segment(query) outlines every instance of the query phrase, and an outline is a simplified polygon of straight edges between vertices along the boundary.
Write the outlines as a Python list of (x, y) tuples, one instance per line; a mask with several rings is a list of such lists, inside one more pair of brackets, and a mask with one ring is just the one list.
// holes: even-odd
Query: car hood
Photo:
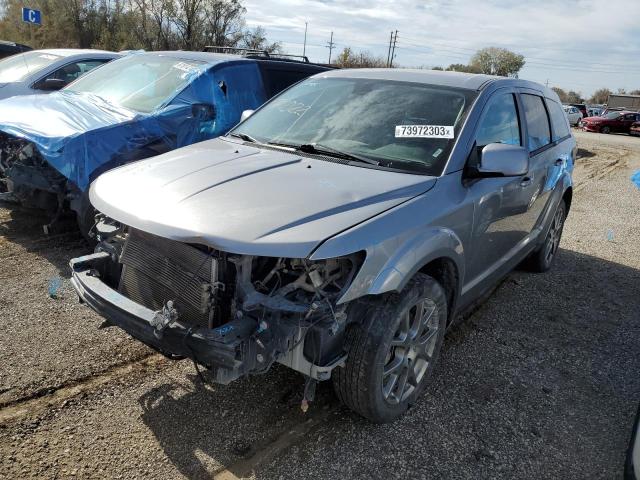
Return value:
[(435, 177), (386, 171), (311, 158), (305, 158), (293, 153), (271, 149), (262, 149), (225, 139), (216, 139), (192, 145), (151, 159), (134, 163), (102, 174), (91, 186), (90, 201), (97, 210), (118, 221), (135, 228), (170, 239), (207, 245), (230, 253), (301, 258), (309, 256), (320, 243), (338, 233), (400, 204), (432, 188), (436, 181)]
[(136, 113), (130, 110), (115, 106), (96, 96), (63, 91), (47, 94), (29, 95), (7, 98), (0, 102), (0, 130), (10, 134), (24, 138), (36, 144), (40, 149), (53, 150), (59, 149), (67, 138), (79, 135), (88, 131), (128, 121), (134, 118)]
[(45, 95), (32, 95), (9, 98), (0, 102), (0, 131), (25, 139), (33, 144), (44, 159), (55, 169), (83, 192), (87, 190), (90, 183), (102, 172), (130, 161), (148, 157), (201, 139), (200, 123), (196, 116), (192, 116), (191, 104), (171, 105), (147, 114), (135, 112), (107, 102), (97, 96), (63, 91)]

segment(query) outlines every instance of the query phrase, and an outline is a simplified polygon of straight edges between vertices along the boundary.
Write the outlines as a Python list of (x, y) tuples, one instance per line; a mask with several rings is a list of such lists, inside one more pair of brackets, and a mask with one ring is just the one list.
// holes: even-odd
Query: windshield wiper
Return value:
[(303, 144), (293, 148), (297, 150), (306, 153), (312, 153), (334, 157), (358, 162), (378, 166), (379, 162), (375, 160), (359, 155), (338, 150), (321, 144), (314, 143), (312, 144)]
[(259, 143), (258, 141), (249, 135), (248, 135), (244, 133), (230, 133), (229, 136), (242, 139), (244, 141), (246, 141), (252, 143)]

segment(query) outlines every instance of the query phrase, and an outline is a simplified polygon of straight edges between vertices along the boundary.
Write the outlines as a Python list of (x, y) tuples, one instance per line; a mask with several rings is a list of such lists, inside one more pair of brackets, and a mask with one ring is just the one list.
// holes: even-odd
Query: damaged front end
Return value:
[(113, 324), (122, 328), (134, 337), (166, 355), (175, 358), (190, 358), (211, 370), (216, 382), (226, 384), (244, 375), (266, 371), (274, 362), (280, 362), (316, 380), (328, 379), (333, 368), (344, 361), (343, 342), (349, 306), (337, 303), (351, 283), (364, 259), (364, 253), (320, 261), (231, 254), (200, 245), (188, 244), (152, 235), (102, 217), (96, 227), (99, 243), (95, 254), (71, 260), (72, 282), (82, 300)]
[(54, 213), (62, 209), (65, 199), (67, 179), (47, 163), (33, 143), (25, 139), (0, 132), (0, 189), (5, 199), (17, 201), (26, 206), (38, 208)]

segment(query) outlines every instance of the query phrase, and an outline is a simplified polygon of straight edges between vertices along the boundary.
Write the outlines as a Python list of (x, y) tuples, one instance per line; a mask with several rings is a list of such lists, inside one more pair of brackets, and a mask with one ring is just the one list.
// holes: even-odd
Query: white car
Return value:
[(11, 56), (0, 61), (0, 99), (23, 95), (50, 93), (59, 90), (80, 76), (94, 68), (121, 56), (117, 53), (99, 50), (85, 49), (49, 49), (45, 50), (35, 50)]
[(578, 125), (583, 116), (579, 109), (575, 107), (571, 106), (564, 105), (563, 108), (568, 119), (570, 124), (574, 126)]

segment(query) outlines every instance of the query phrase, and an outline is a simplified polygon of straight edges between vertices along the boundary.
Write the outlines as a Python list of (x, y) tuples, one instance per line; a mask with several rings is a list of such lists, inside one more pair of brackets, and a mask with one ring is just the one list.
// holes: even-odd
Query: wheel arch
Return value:
[(568, 214), (569, 213), (572, 200), (573, 189), (572, 186), (568, 186), (564, 191), (562, 199), (564, 200), (566, 207), (566, 214)]
[(365, 293), (369, 295), (377, 295), (389, 292), (401, 292), (412, 277), (420, 272), (430, 275), (438, 281), (447, 293), (449, 322), (456, 307), (460, 293), (460, 289), (464, 276), (464, 252), (462, 242), (452, 230), (444, 228), (431, 228), (416, 237), (411, 241), (404, 244), (402, 248), (398, 249), (392, 257), (388, 259), (384, 267), (372, 282)]
[(420, 268), (417, 272), (428, 275), (435, 279), (442, 287), (445, 291), (447, 299), (447, 325), (453, 321), (454, 313), (456, 309), (457, 301), (460, 291), (460, 276), (458, 268), (455, 262), (449, 257), (444, 256), (432, 260)]

